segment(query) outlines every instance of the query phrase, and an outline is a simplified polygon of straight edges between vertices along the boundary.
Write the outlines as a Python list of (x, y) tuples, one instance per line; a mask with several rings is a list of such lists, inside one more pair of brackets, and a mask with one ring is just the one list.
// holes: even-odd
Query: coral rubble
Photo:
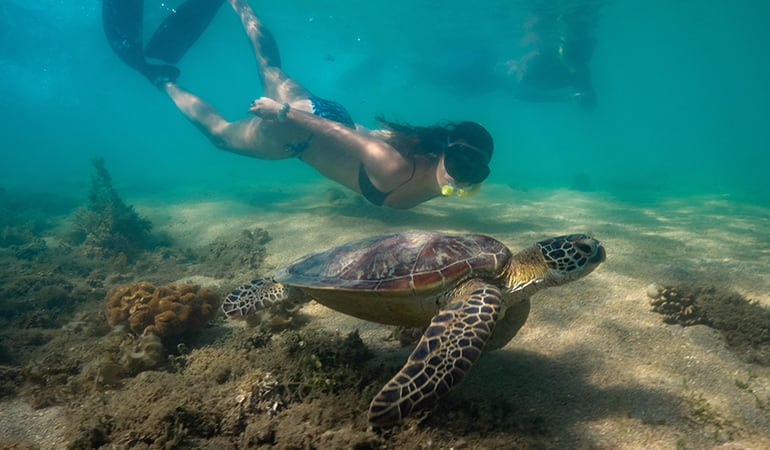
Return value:
[(190, 284), (172, 284), (156, 287), (147, 281), (131, 284), (118, 286), (107, 295), (105, 301), (105, 311), (108, 322), (113, 326), (124, 324), (129, 326), (132, 331), (138, 334), (154, 333), (160, 337), (176, 335), (201, 329), (214, 315), (220, 301), (219, 296), (211, 290)]

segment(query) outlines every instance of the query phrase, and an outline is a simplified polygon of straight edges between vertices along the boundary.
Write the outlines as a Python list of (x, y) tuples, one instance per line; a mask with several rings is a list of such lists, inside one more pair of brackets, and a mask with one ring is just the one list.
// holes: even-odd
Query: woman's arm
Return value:
[(310, 133), (314, 142), (326, 146), (333, 147), (342, 151), (364, 164), (370, 177), (379, 189), (387, 191), (399, 186), (411, 176), (413, 170), (412, 161), (407, 160), (395, 149), (382, 140), (373, 138), (337, 122), (320, 117), (313, 114), (290, 107), (287, 103), (282, 104), (269, 98), (264, 97), (253, 101), (248, 111), (268, 121), (290, 124)]

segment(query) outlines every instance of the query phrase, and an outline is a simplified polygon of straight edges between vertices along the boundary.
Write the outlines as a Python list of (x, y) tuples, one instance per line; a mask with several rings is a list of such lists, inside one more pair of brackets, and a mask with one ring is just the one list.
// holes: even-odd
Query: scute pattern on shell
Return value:
[(452, 287), (459, 281), (471, 277), (495, 278), (512, 255), (507, 247), (493, 238), (482, 235), (448, 235), (431, 232), (409, 232), (368, 238), (307, 256), (276, 272), (275, 280), (296, 286), (323, 289), (378, 291), (382, 292), (419, 291)]

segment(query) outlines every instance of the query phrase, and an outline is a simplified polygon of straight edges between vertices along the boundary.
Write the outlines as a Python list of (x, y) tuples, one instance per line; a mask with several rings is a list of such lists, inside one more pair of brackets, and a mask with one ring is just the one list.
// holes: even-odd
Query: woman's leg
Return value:
[(280, 102), (291, 102), (302, 99), (306, 99), (311, 96), (310, 92), (296, 82), (283, 72), (277, 44), (273, 36), (256, 16), (246, 0), (227, 0), (240, 18), (245, 32), (253, 49), (257, 63), (261, 82), (266, 96)]
[(292, 156), (283, 146), (279, 146), (265, 137), (260, 126), (262, 118), (252, 117), (232, 122), (227, 121), (214, 107), (196, 95), (184, 90), (174, 83), (170, 82), (165, 84), (163, 88), (181, 112), (207, 137), (219, 148), (244, 155), (264, 159), (284, 159)]

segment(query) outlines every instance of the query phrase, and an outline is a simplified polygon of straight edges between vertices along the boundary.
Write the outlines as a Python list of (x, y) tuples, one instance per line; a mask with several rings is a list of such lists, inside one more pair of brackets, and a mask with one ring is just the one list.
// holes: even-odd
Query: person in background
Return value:
[[(227, 120), (209, 103), (176, 83), (180, 71), (174, 65), (204, 30), (222, 2), (218, 0), (188, 0), (171, 14), (154, 34), (146, 48), (142, 47), (142, 7), (136, 0), (102, 0), (105, 31), (112, 48), (124, 62), (148, 78), (151, 82), (168, 95), (182, 113), (220, 149), (265, 160), (296, 158), (313, 167), (321, 174), (362, 195), (373, 204), (403, 209), (410, 208), (437, 197), (472, 192), (489, 176), (494, 140), (487, 130), (476, 122), (466, 121), (425, 126), (413, 126), (377, 118), (382, 128), (371, 130), (356, 123), (341, 104), (314, 95), (283, 71), (276, 41), (245, 0), (227, 0), (240, 19), (254, 52), (264, 96), (251, 102), (249, 112), (255, 116), (233, 121)], [(163, 64), (150, 63), (147, 57), (162, 60)]]
[(563, 3), (559, 1), (537, 2), (531, 7), (529, 16), (524, 26), (525, 32), (522, 44), (532, 49), (520, 59), (507, 62), (507, 75), (514, 79), (514, 92), (517, 98), (528, 101), (575, 101), (584, 108), (589, 110), (595, 108), (597, 101), (591, 78), (589, 63), (594, 51), (596, 40), (593, 32), (599, 13), (600, 4), (595, 0)]

